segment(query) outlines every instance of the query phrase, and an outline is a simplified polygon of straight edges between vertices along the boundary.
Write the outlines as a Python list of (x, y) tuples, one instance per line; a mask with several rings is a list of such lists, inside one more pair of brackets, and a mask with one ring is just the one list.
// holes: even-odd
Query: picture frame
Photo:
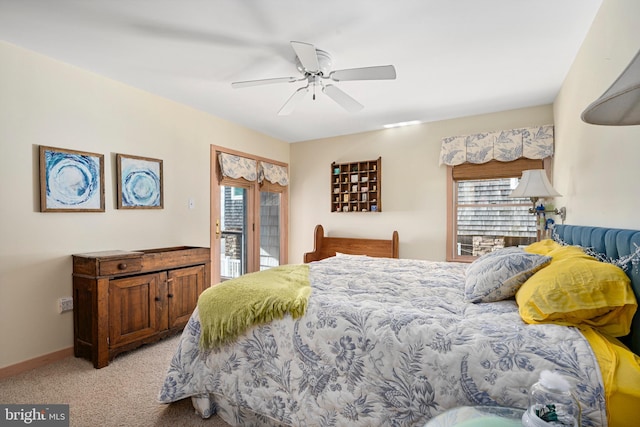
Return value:
[(104, 174), (104, 155), (95, 153), (39, 145), (40, 202), (40, 212), (105, 212)]
[(159, 159), (130, 155), (119, 154), (116, 155), (117, 171), (117, 209), (163, 209), (164, 205), (163, 188), (163, 161)]

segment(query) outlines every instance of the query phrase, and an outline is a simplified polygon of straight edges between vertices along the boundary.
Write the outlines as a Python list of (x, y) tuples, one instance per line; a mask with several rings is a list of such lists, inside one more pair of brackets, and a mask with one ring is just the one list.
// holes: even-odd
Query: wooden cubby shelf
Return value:
[(382, 212), (381, 199), (381, 157), (375, 160), (331, 164), (331, 212)]

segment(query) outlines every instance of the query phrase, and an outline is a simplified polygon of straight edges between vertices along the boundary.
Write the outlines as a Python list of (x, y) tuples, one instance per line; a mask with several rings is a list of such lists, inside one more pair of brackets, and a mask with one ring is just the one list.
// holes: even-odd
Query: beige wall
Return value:
[[(441, 260), (445, 257), (446, 170), (438, 165), (439, 142), (442, 137), (483, 131), (549, 123), (555, 123), (556, 151), (554, 163), (554, 186), (564, 197), (556, 198), (556, 206), (567, 206), (567, 224), (603, 226), (640, 229), (640, 126), (614, 127), (587, 125), (579, 119), (585, 107), (607, 89), (640, 48), (640, 28), (636, 21), (640, 13), (640, 3), (636, 0), (605, 0), (553, 106), (547, 106), (425, 124), (415, 126), (294, 144), (291, 148), (291, 231), (290, 260), (295, 263), (296, 255), (313, 249), (312, 230), (320, 222), (330, 235), (363, 236), (388, 239), (395, 228), (400, 233), (400, 257)], [(383, 213), (331, 213), (329, 196), (330, 163), (374, 159), (382, 155), (383, 187), (382, 193)]]
[[(289, 163), (289, 145), (195, 110), (13, 46), (0, 41), (0, 175), (2, 182), (0, 188), (0, 368), (18, 362), (72, 346), (73, 325), (71, 312), (57, 314), (58, 297), (71, 296), (71, 254), (114, 249), (130, 250), (185, 245), (209, 246), (209, 152), (211, 143)], [(39, 213), (38, 145), (44, 145), (105, 154), (105, 187), (106, 213)], [(115, 205), (115, 152), (164, 159), (164, 210), (116, 210)], [(188, 210), (188, 198), (195, 200), (195, 209)]]
[[(389, 239), (394, 229), (400, 233), (400, 257), (436, 260), (445, 260), (446, 220), (446, 166), (439, 166), (440, 141), (443, 137), (553, 123), (552, 105), (510, 111), (437, 122), (327, 139), (291, 144), (291, 168), (290, 262), (301, 262), (302, 253), (313, 250), (313, 230), (316, 224), (322, 224), (328, 235), (380, 238)], [(332, 162), (345, 162), (375, 159), (382, 156), (382, 213), (330, 213), (330, 175)]]
[[(394, 229), (399, 231), (401, 257), (441, 260), (445, 257), (445, 168), (438, 166), (439, 141), (444, 136), (556, 122), (555, 186), (564, 196), (556, 201), (568, 209), (567, 223), (622, 227), (640, 229), (640, 169), (637, 164), (640, 153), (640, 126), (614, 128), (582, 124), (579, 113), (611, 84), (639, 48), (640, 30), (631, 20), (640, 15), (640, 3), (635, 0), (605, 0), (554, 106), (545, 106), (289, 145), (175, 103), (0, 42), (0, 201), (0, 367), (72, 346), (72, 313), (57, 314), (56, 298), (71, 294), (71, 253), (116, 249), (138, 249), (179, 245), (209, 245), (209, 145), (216, 144), (291, 163), (290, 262), (301, 262), (303, 252), (313, 249), (312, 230), (320, 222), (330, 234), (389, 238)], [(106, 154), (106, 213), (38, 213), (38, 171), (37, 146), (47, 145)], [(154, 211), (120, 211), (115, 209), (114, 190), (115, 152), (164, 159), (165, 209)], [(330, 163), (372, 159), (382, 156), (382, 213), (330, 213)], [(197, 202), (194, 211), (186, 208), (189, 197)]]
[(558, 205), (567, 205), (567, 223), (582, 225), (592, 225), (640, 229), (640, 125), (618, 127), (589, 125), (580, 120), (580, 113), (607, 89), (624, 69), (640, 48), (640, 26), (636, 23), (640, 13), (640, 2), (636, 0), (605, 0), (566, 79), (554, 105), (556, 128), (555, 188), (565, 197), (558, 199)]

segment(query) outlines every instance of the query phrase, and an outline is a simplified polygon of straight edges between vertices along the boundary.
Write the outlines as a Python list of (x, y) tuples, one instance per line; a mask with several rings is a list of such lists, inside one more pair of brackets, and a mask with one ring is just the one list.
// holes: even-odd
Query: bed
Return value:
[[(453, 407), (485, 405), (526, 408), (529, 389), (543, 369), (559, 372), (568, 380), (582, 407), (582, 426), (635, 425), (627, 419), (627, 408), (640, 403), (638, 358), (608, 332), (615, 331), (636, 355), (640, 350), (640, 326), (638, 316), (633, 317), (640, 288), (637, 262), (640, 231), (557, 225), (554, 234), (559, 246), (580, 245), (600, 257), (599, 265), (611, 265), (621, 258), (626, 266), (627, 290), (620, 285), (624, 311), (614, 317), (600, 313), (591, 324), (566, 325), (560, 320), (523, 322), (517, 295), (505, 296), (510, 292), (519, 292), (551, 266), (558, 265), (549, 245), (536, 246), (535, 258), (525, 275), (512, 275), (525, 283), (518, 289), (483, 289), (475, 280), (487, 274), (470, 274), (471, 265), (483, 266), (487, 261), (470, 264), (398, 259), (398, 233), (388, 240), (356, 239), (325, 237), (321, 225), (314, 232), (314, 251), (304, 255), (311, 292), (302, 315), (285, 315), (248, 328), (237, 336), (212, 347), (202, 347), (203, 327), (197, 308), (184, 330), (158, 397), (165, 404), (190, 397), (198, 415), (206, 418), (217, 412), (230, 425), (307, 426), (421, 426), (433, 417)], [(510, 260), (515, 256), (507, 251), (496, 255)], [(565, 257), (578, 264), (578, 254)], [(510, 275), (507, 288), (516, 288)], [(482, 301), (469, 302), (480, 295)]]

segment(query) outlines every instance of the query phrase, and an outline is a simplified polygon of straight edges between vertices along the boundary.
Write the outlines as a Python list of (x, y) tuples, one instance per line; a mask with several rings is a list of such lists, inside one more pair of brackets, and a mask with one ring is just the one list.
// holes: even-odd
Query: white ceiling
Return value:
[[(603, 0), (175, 0), (0, 0), (0, 39), (223, 118), (287, 142), (294, 142), (379, 129), (385, 124), (407, 120), (433, 121), (552, 103)], [(397, 72), (397, 80), (341, 82), (335, 84), (365, 106), (358, 113), (348, 113), (322, 93), (312, 100), (310, 92), (290, 116), (277, 116), (277, 111), (301, 83), (283, 83), (239, 89), (231, 89), (231, 81), (297, 76), (291, 40), (310, 43), (332, 55), (334, 69), (393, 64)]]

